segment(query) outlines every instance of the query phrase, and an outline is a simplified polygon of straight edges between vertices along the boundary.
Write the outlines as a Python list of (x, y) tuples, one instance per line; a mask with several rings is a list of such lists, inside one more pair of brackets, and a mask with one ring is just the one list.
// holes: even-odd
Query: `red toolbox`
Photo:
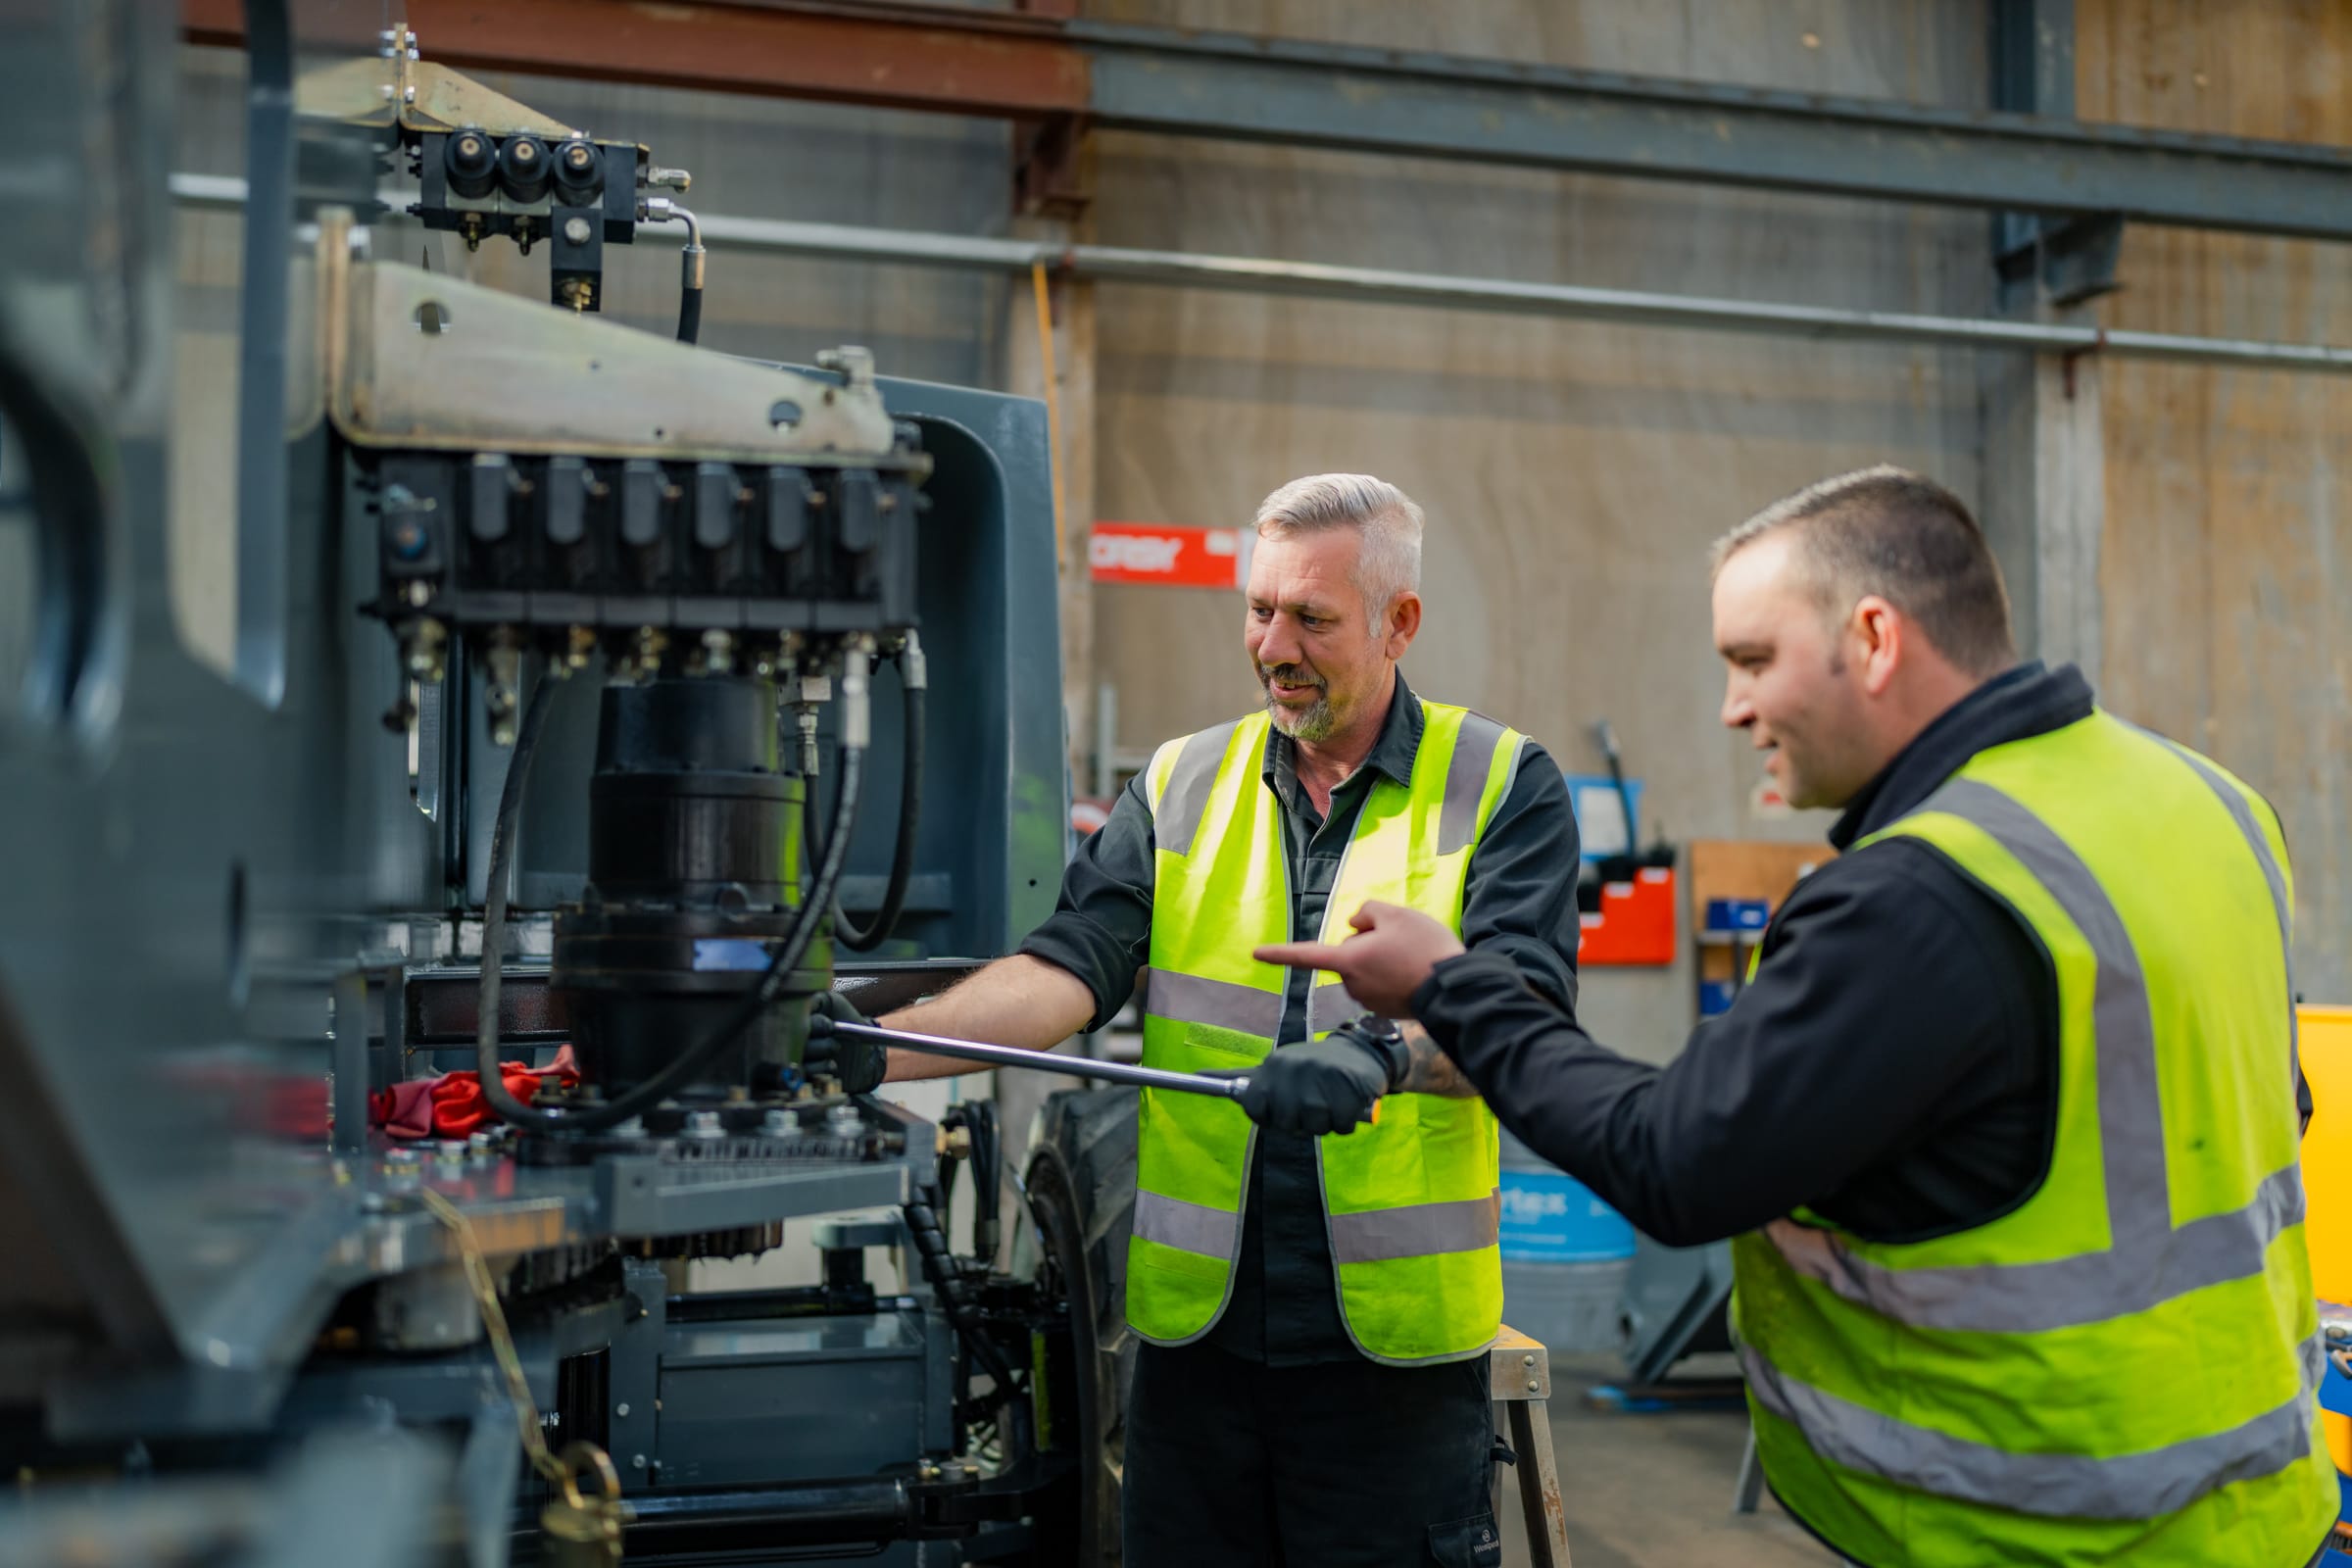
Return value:
[(1595, 965), (1669, 965), (1676, 959), (1676, 874), (1672, 867), (1640, 867), (1631, 881), (1603, 883), (1599, 909), (1581, 913), (1579, 963)]

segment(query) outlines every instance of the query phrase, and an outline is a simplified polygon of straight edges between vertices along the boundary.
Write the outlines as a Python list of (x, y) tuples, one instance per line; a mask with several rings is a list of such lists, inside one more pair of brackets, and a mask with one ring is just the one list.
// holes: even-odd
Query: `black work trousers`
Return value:
[(1124, 1463), (1124, 1568), (1500, 1568), (1501, 1547), (1492, 1509), (1494, 1436), (1488, 1358), (1428, 1367), (1393, 1368), (1361, 1359), (1276, 1368), (1199, 1343), (1179, 1348), (1140, 1348), (1127, 1416)]

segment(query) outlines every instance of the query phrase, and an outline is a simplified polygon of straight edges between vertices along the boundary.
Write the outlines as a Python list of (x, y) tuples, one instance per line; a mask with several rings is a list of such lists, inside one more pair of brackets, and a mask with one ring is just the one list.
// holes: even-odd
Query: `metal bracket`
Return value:
[(1081, 217), (1092, 201), (1088, 122), (1083, 116), (1061, 115), (1014, 127), (1015, 155), (1013, 209), (1016, 215), (1073, 220)]
[(1996, 264), (2005, 292), (2031, 285), (2038, 298), (2057, 308), (2073, 307), (2123, 287), (2117, 275), (2124, 222), (2120, 215), (2078, 217), (2054, 220), (2025, 215), (2001, 215)]
[(609, 1446), (626, 1492), (640, 1492), (657, 1480), (659, 1446), (660, 1365), (666, 1330), (667, 1279), (659, 1263), (644, 1258), (623, 1258), (624, 1288), (630, 1319), (612, 1342), (608, 1384)]

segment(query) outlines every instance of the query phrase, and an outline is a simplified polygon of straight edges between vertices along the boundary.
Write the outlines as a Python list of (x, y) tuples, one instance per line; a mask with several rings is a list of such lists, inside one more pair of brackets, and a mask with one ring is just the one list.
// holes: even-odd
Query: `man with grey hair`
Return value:
[(1824, 480), (1726, 535), (1714, 554), (1714, 640), (1728, 671), (1722, 721), (1746, 733), (1792, 804), (1838, 808), (1836, 859), (1798, 885), (1772, 918), (1744, 992), (1663, 1068), (1620, 1057), (1584, 1034), (1573, 1014), (1414, 909), (1369, 902), (1341, 948), (1273, 945), (1260, 957), (1338, 973), (1366, 1006), (1422, 1022), (1515, 1133), (1665, 1244), (1734, 1240), (1734, 1315), (1763, 1474), (1791, 1513), (1852, 1562), (1889, 1568), (1960, 1563), (2298, 1566), (2324, 1555), (2338, 1494), (2312, 1397), (2324, 1364), (2303, 1240), (2286, 847), (2268, 803), (2207, 759), (2102, 712), (2079, 671), (2018, 662), (1999, 569), (1965, 505), (1921, 476), (1883, 466)]
[[(1146, 1090), (1139, 1102), (1136, 1204), (1125, 1278), (1127, 1317), (1141, 1345), (1125, 1425), (1125, 1560), (1129, 1568), (1498, 1563), (1487, 1354), (1501, 1309), (1495, 1120), (1427, 1037), (1365, 1020), (1340, 984), (1254, 959), (1260, 943), (1337, 938), (1367, 899), (1408, 904), (1559, 1007), (1575, 1002), (1577, 834), (1563, 776), (1540, 747), (1492, 718), (1416, 696), (1396, 667), (1420, 629), (1421, 509), (1396, 485), (1362, 474), (1319, 474), (1283, 485), (1257, 510), (1242, 639), (1264, 698), (1262, 710), (1165, 744), (1068, 865), (1057, 912), (1005, 957), (942, 997), (885, 1019), (890, 1026), (1040, 1049), (1115, 1017), (1148, 968), (1144, 1060), (1182, 1070), (1247, 1072), (1242, 1102)], [(966, 1071), (963, 1063), (890, 1052), (886, 1070), (895, 1079)]]

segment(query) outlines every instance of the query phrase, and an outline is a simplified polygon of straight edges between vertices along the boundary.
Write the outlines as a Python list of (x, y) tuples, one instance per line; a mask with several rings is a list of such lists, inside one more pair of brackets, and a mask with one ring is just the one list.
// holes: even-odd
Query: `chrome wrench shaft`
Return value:
[(832, 1032), (927, 1054), (1006, 1067), (1038, 1070), (1238, 1101), (1247, 1085), (1247, 1077), (1216, 1078), (1126, 1063), (1101, 1060), (884, 1028), (873, 1024), (830, 1023)]

